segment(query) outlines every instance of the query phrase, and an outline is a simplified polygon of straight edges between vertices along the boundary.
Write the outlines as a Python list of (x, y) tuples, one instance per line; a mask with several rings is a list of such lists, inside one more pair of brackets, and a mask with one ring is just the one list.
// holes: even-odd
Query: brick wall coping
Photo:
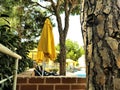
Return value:
[(47, 78), (86, 78), (84, 77), (80, 77), (73, 75), (69, 74), (71, 75), (61, 76), (35, 76), (33, 67), (32, 69), (26, 70), (26, 71), (19, 74), (18, 73), (18, 77), (25, 78), (26, 77), (30, 77), (28, 78), (32, 77), (36, 77)]
[(20, 75), (16, 76), (19, 78), (84, 78), (86, 77), (81, 77), (73, 76), (69, 77), (71, 76), (20, 76), (22, 75), (18, 76)]

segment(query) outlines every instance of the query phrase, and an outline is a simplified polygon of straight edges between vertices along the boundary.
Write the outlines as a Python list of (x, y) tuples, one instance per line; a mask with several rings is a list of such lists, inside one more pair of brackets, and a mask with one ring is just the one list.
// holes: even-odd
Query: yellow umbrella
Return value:
[(52, 26), (50, 20), (47, 18), (45, 21), (42, 31), (41, 36), (39, 41), (38, 46), (37, 58), (38, 62), (48, 60), (46, 59), (55, 60), (56, 56), (55, 46), (54, 43), (54, 39), (52, 30)]

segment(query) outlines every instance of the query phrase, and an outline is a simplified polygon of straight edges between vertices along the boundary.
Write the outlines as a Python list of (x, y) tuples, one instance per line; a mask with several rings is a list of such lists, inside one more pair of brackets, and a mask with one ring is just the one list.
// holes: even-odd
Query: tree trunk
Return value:
[(81, 19), (81, 23), (82, 31), (84, 42), (86, 53), (86, 57), (87, 75), (87, 90), (116, 90), (120, 90), (120, 88), (118, 89), (117, 88), (114, 81), (115, 81), (115, 78), (119, 78), (120, 76), (120, 41), (120, 9), (120, 4), (119, 0), (82, 0)]
[[(60, 75), (66, 75), (66, 46), (65, 45), (66, 37), (68, 29), (68, 28), (65, 28), (63, 31), (62, 27), (62, 23), (60, 15), (56, 12), (56, 17), (58, 25), (59, 37), (60, 35), (59, 39), (60, 45), (60, 53), (59, 58), (60, 62), (59, 60), (60, 64), (60, 68), (59, 66), (60, 70)], [(67, 27), (69, 26), (68, 22), (67, 24)], [(68, 15), (68, 17), (69, 17), (69, 16)], [(69, 21), (69, 20), (68, 19), (68, 21)]]
[[(60, 75), (66, 75), (66, 48), (65, 44), (66, 38), (68, 32), (69, 26), (69, 20), (70, 14), (76, 6), (77, 6), (78, 2), (77, 0), (71, 0), (73, 1), (69, 0), (57, 0), (57, 3), (54, 3), (54, 0), (50, 0), (52, 7), (53, 10), (52, 10), (55, 14), (57, 21), (59, 34), (60, 38), (59, 36), (60, 46), (60, 57), (59, 55), (60, 63)], [(62, 25), (62, 19), (60, 18), (64, 18), (60, 16), (61, 11), (63, 11), (63, 12), (65, 15), (64, 21), (65, 19), (64, 24), (64, 28), (62, 28), (63, 23)], [(64, 10), (62, 10), (63, 8), (61, 7), (64, 7)]]
[(65, 39), (64, 35), (63, 33), (61, 38), (60, 36), (60, 75), (66, 75), (66, 52)]
[(68, 1), (66, 1), (66, 3), (65, 7), (66, 7), (65, 12), (65, 16), (64, 20), (65, 18), (64, 24), (65, 22), (64, 26), (64, 30), (62, 27), (63, 23), (62, 25), (62, 19), (61, 18), (63, 17), (60, 17), (60, 14), (56, 8), (55, 11), (55, 12), (58, 25), (59, 36), (61, 37), (59, 37), (60, 47), (60, 57), (59, 55), (60, 63), (60, 75), (64, 75), (65, 77), (66, 73), (66, 47), (65, 43), (67, 34), (68, 33), (69, 25), (69, 21), (70, 11), (69, 13), (67, 8), (69, 7), (67, 7)]

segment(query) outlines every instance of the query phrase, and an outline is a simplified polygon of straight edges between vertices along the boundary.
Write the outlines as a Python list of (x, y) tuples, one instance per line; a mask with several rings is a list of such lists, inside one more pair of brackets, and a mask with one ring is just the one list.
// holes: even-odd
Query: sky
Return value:
[[(74, 42), (75, 41), (81, 46), (85, 45), (83, 43), (83, 41), (81, 32), (80, 19), (78, 15), (74, 16), (70, 16), (69, 22), (70, 20), (69, 28), (67, 36), (67, 39), (69, 39), (73, 41)], [(56, 27), (53, 28), (53, 31), (55, 44), (56, 46), (59, 42), (59, 35), (57, 27), (57, 25), (56, 23)], [(64, 15), (62, 15), (62, 23), (64, 23)], [(56, 20), (53, 22), (58, 23), (56, 21)]]

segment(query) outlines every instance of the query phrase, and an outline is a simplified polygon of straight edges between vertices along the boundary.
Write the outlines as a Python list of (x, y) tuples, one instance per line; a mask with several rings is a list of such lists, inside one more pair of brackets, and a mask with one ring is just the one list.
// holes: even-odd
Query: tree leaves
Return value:
[[(80, 57), (85, 53), (84, 48), (79, 46), (77, 42), (74, 42), (68, 39), (66, 41), (66, 57), (67, 59), (71, 59), (77, 61), (79, 57)], [(59, 43), (56, 47), (57, 50), (59, 51), (60, 50)]]

